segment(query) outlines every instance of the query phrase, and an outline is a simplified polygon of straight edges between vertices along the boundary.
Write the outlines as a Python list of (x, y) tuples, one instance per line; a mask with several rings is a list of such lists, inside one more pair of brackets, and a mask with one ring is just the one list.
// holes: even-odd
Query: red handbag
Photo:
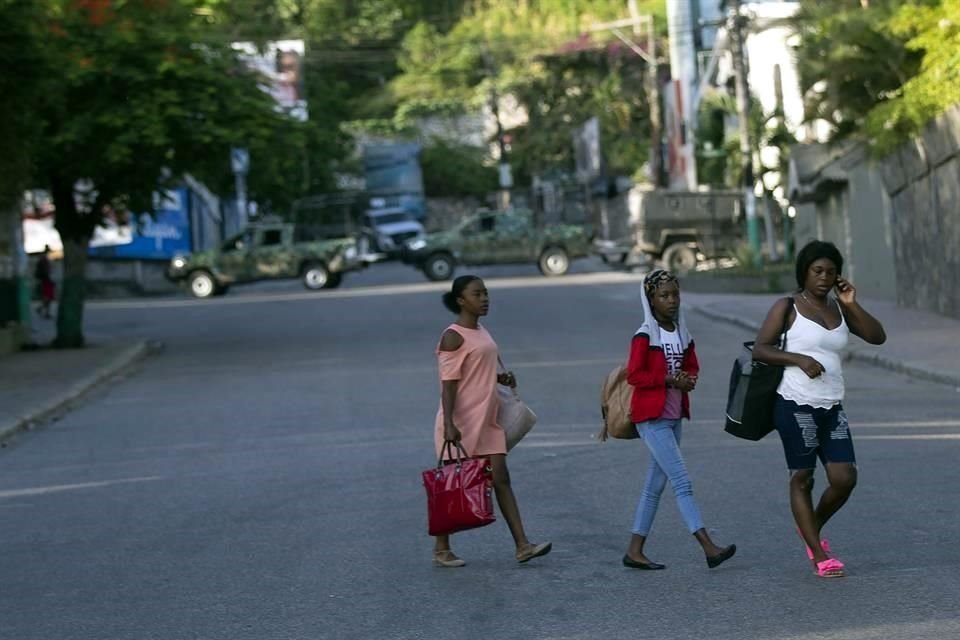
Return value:
[(445, 442), (437, 466), (421, 472), (427, 496), (428, 532), (430, 536), (444, 535), (488, 525), (495, 521), (492, 500), (492, 471), (488, 459), (469, 459), (466, 453), (457, 442), (456, 461), (444, 464), (448, 452), (452, 455), (454, 443)]

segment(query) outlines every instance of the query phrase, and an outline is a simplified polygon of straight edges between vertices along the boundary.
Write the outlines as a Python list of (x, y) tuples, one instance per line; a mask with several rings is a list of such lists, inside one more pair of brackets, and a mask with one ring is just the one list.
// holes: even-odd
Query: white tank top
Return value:
[(829, 408), (843, 401), (845, 385), (842, 370), (841, 353), (849, 341), (849, 329), (840, 310), (841, 322), (839, 326), (830, 330), (805, 317), (794, 307), (796, 317), (786, 336), (787, 340), (786, 348), (788, 352), (810, 356), (822, 364), (825, 370), (821, 376), (811, 379), (801, 368), (794, 366), (785, 367), (783, 377), (777, 392), (784, 398), (802, 405), (806, 405), (816, 408)]

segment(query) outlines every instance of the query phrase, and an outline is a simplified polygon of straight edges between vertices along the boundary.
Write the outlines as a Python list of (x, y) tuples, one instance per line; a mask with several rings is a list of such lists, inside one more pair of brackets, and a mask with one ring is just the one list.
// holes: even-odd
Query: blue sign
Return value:
[(419, 161), (421, 146), (413, 143), (392, 143), (390, 144), (371, 144), (364, 147), (364, 165), (367, 192), (373, 197), (383, 198), (391, 206), (399, 206), (419, 220), (425, 216), (425, 205), (422, 172)]
[(91, 257), (129, 259), (145, 259), (168, 260), (178, 253), (188, 253), (192, 250), (189, 209), (189, 192), (185, 187), (156, 195), (155, 213), (127, 214), (128, 218), (120, 219), (108, 214), (94, 232), (88, 253)]

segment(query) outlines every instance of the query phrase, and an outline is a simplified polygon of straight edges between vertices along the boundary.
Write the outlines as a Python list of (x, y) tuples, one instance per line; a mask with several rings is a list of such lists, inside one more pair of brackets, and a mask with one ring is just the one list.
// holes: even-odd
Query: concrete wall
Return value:
[(867, 297), (895, 301), (897, 297), (897, 286), (891, 201), (885, 190), (880, 173), (873, 163), (865, 162), (850, 170), (847, 194), (849, 206), (847, 219), (848, 231), (848, 244), (844, 252), (849, 266), (845, 268), (846, 274), (855, 285), (859, 293)]
[(892, 227), (896, 260), (897, 300), (901, 305), (960, 318), (960, 106), (931, 122), (918, 138), (902, 146), (880, 163), (880, 172), (892, 205), (893, 215)]
[(818, 238), (817, 227), (818, 208), (816, 204), (811, 202), (795, 203), (796, 216), (793, 221), (794, 245), (797, 251), (809, 242)]
[[(820, 146), (807, 147), (801, 160), (807, 163), (805, 177), (799, 182), (797, 172), (791, 177), (796, 199), (795, 242), (798, 250), (811, 239), (822, 239), (835, 243), (845, 257), (844, 273), (864, 296), (892, 301), (897, 301), (896, 238), (891, 200), (886, 191), (879, 165), (870, 158), (863, 144), (832, 148)], [(813, 158), (822, 158), (819, 165)]]

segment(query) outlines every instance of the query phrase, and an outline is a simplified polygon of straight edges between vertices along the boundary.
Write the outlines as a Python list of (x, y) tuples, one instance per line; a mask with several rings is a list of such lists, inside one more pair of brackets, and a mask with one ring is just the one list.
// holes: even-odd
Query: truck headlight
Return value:
[(187, 265), (186, 259), (182, 256), (175, 256), (171, 262), (171, 266), (175, 269), (182, 269)]
[(424, 239), (420, 238), (416, 238), (407, 242), (407, 248), (412, 251), (418, 251), (426, 247), (427, 243)]

